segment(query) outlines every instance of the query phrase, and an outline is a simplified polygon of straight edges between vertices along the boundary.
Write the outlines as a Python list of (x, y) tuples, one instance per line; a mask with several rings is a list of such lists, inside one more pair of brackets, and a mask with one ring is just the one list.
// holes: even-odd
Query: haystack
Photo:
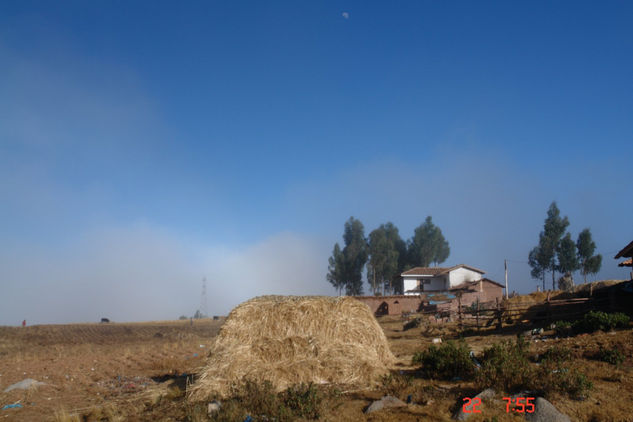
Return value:
[(242, 303), (232, 310), (211, 347), (206, 367), (198, 381), (191, 390), (190, 400), (203, 400), (213, 396), (226, 397), (232, 385), (245, 379), (260, 381), (269, 380), (277, 390), (281, 391), (296, 383), (329, 383), (363, 387), (373, 384), (395, 360), (390, 350), (383, 331), (366, 305), (350, 297), (335, 297), (261, 296)]

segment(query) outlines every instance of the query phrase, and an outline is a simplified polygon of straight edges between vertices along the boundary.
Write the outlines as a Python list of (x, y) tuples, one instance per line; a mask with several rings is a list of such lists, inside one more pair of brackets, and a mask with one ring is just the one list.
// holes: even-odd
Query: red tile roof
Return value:
[(459, 290), (464, 289), (475, 286), (480, 282), (478, 281), (487, 282), (496, 285), (500, 287), (505, 288), (503, 285), (487, 278), (483, 278), (480, 280), (478, 280), (467, 282), (462, 283), (451, 288), (449, 289), (452, 290)]
[(447, 270), (449, 268), (439, 267), (416, 267), (402, 273), (401, 275), (423, 275), (432, 276), (440, 274)]
[(432, 276), (444, 274), (459, 268), (466, 268), (484, 275), (485, 271), (464, 264), (460, 264), (455, 266), (446, 268), (447, 267), (416, 267), (402, 273), (401, 276), (413, 276), (417, 275), (424, 276)]

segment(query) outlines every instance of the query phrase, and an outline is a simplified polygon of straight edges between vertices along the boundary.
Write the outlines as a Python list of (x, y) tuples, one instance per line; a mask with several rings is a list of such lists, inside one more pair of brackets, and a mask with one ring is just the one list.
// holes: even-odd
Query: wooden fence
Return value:
[[(606, 297), (577, 298), (557, 300), (548, 300), (537, 303), (517, 303), (506, 301), (498, 301), (484, 304), (477, 302), (470, 306), (462, 306), (459, 302), (454, 306), (447, 302), (444, 307), (440, 304), (423, 307), (418, 313), (427, 316), (435, 322), (439, 323), (447, 321), (457, 321), (461, 328), (479, 329), (492, 326), (500, 328), (505, 324), (527, 323), (540, 325), (562, 320), (571, 320), (580, 318), (586, 313), (592, 310), (615, 311), (621, 309), (613, 309), (613, 299)], [(412, 315), (404, 314), (405, 319), (409, 319)]]

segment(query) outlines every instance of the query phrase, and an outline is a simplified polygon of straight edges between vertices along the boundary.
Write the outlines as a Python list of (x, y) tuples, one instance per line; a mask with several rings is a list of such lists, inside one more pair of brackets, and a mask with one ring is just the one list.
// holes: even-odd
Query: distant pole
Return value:
[(201, 316), (206, 318), (208, 316), (207, 312), (207, 299), (206, 280), (206, 276), (205, 278), (204, 276), (202, 286), (200, 313), (203, 315)]
[(508, 274), (507, 259), (504, 259), (505, 273), (505, 296), (507, 300), (508, 298)]

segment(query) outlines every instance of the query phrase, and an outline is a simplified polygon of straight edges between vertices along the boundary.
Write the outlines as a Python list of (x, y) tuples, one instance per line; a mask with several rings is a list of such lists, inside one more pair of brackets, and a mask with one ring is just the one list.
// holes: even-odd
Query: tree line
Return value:
[(538, 245), (529, 252), (528, 261), (531, 268), (531, 277), (542, 281), (544, 291), (546, 273), (551, 271), (552, 277), (552, 290), (555, 290), (555, 275), (557, 271), (569, 277), (562, 277), (559, 281), (559, 289), (565, 290), (573, 286), (573, 272), (580, 270), (585, 282), (588, 274), (596, 274), (600, 270), (603, 257), (599, 254), (594, 255), (596, 248), (589, 227), (580, 232), (575, 243), (570, 233), (566, 231), (569, 224), (568, 216), (562, 217), (556, 202), (552, 202), (547, 212), (547, 216), (544, 222), (544, 229), (540, 232)]
[(438, 265), (445, 261), (450, 253), (449, 243), (444, 237), (440, 228), (432, 222), (432, 217), (428, 216), (425, 221), (416, 228), (411, 238), (405, 242), (400, 236), (398, 228), (390, 222), (381, 225), (365, 237), (363, 223), (351, 216), (344, 225), (343, 248), (337, 242), (334, 246), (332, 254), (328, 261), (327, 279), (337, 290), (340, 296), (343, 290), (348, 295), (363, 295), (363, 273), (366, 266), (367, 280), (374, 294), (403, 294), (403, 288), (400, 273), (416, 266), (427, 267), (432, 264)]

